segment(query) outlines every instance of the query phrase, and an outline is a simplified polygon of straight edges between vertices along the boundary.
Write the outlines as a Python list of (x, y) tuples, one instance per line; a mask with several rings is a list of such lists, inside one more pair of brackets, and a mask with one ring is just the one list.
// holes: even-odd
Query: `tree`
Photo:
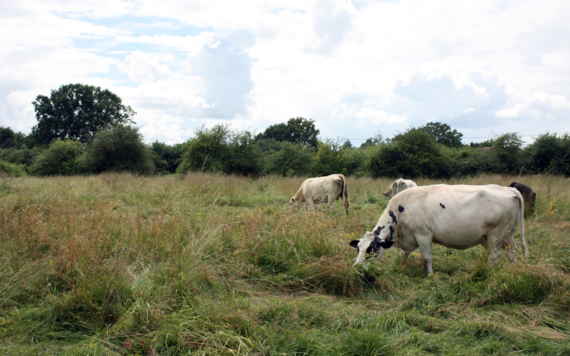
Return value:
[(493, 148), (492, 153), (496, 156), (498, 161), (507, 170), (503, 173), (519, 173), (516, 171), (521, 168), (519, 163), (521, 159), (521, 148), (523, 141), (516, 133), (507, 133), (496, 137), (493, 141)]
[(161, 142), (157, 140), (151, 144), (151, 148), (158, 158), (160, 160), (161, 166), (160, 168), (167, 172), (171, 173), (175, 172), (178, 166), (181, 155), (181, 144), (175, 144), (171, 146)]
[(13, 147), (14, 145), (15, 138), (15, 134), (13, 130), (9, 127), (6, 127), (0, 126), (0, 148), (4, 149)]
[(370, 147), (375, 146), (383, 142), (383, 135), (379, 132), (373, 137), (369, 138), (362, 144), (361, 144), (360, 148), (366, 148)]
[(436, 142), (440, 143), (448, 147), (456, 148), (460, 148), (462, 146), (461, 137), (463, 137), (463, 134), (454, 129), (452, 131), (450, 126), (444, 123), (436, 122), (429, 122), (424, 126), (419, 128), (427, 132), (435, 138)]
[(94, 173), (126, 171), (143, 174), (149, 174), (153, 173), (155, 168), (150, 148), (145, 145), (137, 128), (124, 125), (118, 125), (109, 130), (101, 131), (97, 132), (87, 147), (85, 153), (85, 158), (81, 165), (86, 172)]
[(114, 125), (132, 123), (131, 117), (136, 114), (130, 106), (123, 105), (121, 99), (115, 94), (106, 89), (82, 84), (70, 84), (62, 86), (56, 90), (52, 90), (50, 97), (38, 95), (33, 103), (38, 124), (32, 128), (32, 134), (38, 144), (48, 144), (55, 139), (75, 139), (82, 143), (88, 142), (99, 130), (110, 130)]
[(264, 132), (257, 135), (255, 140), (270, 139), (274, 139), (277, 141), (287, 141), (299, 144), (316, 149), (318, 148), (318, 142), (317, 137), (320, 131), (314, 126), (314, 120), (298, 117), (289, 119), (287, 123), (283, 123), (269, 126)]

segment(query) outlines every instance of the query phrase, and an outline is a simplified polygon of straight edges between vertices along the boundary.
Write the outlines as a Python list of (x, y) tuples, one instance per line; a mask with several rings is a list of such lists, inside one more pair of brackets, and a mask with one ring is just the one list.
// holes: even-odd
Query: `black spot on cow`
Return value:
[(398, 209), (400, 213), (403, 213), (404, 211), (404, 206), (403, 208), (400, 204), (398, 208)]
[(384, 226), (380, 226), (376, 228), (373, 232), (376, 237), (379, 236), (380, 232), (383, 228), (385, 228)]
[(394, 224), (397, 224), (397, 219), (394, 213), (390, 210), (389, 212), (389, 216), (391, 217)]
[(444, 206), (441, 202), (440, 205), (444, 210), (445, 208), (445, 204)]

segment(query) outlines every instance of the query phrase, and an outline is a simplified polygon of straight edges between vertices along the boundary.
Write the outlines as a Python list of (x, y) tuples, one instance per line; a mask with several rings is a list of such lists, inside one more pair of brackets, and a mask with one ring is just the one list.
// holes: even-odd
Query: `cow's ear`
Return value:
[(382, 246), (385, 249), (389, 249), (387, 248), (393, 247), (391, 246), (395, 243), (393, 241), (389, 240), (386, 241), (385, 240)]
[(355, 247), (353, 248), (357, 248), (358, 246), (358, 242), (359, 244), (360, 240), (353, 240), (350, 242), (350, 246)]
[(294, 203), (295, 199), (294, 196), (293, 198), (292, 196), (291, 201), (293, 201)]

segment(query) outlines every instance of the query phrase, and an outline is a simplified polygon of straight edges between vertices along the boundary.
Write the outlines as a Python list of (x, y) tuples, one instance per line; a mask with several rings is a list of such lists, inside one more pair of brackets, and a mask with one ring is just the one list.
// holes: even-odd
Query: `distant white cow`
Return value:
[(504, 187), (496, 185), (474, 186), (466, 185), (441, 185), (423, 186), (401, 192), (392, 198), (372, 232), (367, 232), (362, 239), (350, 241), (350, 245), (358, 249), (358, 256), (355, 264), (363, 262), (366, 253), (377, 253), (377, 259), (381, 256), (383, 251), (393, 245), (401, 249), (402, 260), (405, 261), (410, 253), (419, 247), (426, 262), (428, 274), (432, 274), (432, 242), (454, 249), (466, 249), (479, 245), (485, 246), (489, 254), (489, 264), (493, 264), (501, 256), (501, 246), (512, 247), (506, 250), (512, 260), (516, 249), (514, 238), (518, 218), (521, 226), (520, 239), (524, 256), (529, 255), (524, 236), (524, 203), (520, 192), (514, 188)]
[(327, 203), (327, 207), (332, 211), (334, 208), (334, 202), (340, 198), (343, 200), (342, 205), (348, 214), (349, 205), (348, 196), (348, 188), (345, 176), (341, 174), (333, 174), (325, 177), (311, 178), (304, 181), (300, 188), (294, 197), (292, 197), (289, 203), (291, 213), (295, 212), (303, 203), (307, 203), (307, 207), (313, 211), (315, 211), (315, 204), (318, 211), (320, 208), (320, 203)]
[(417, 187), (417, 184), (411, 180), (405, 180), (402, 178), (398, 178), (400, 179), (395, 180), (389, 187), (385, 193), (381, 193), (385, 196), (391, 198), (395, 195), (402, 191), (410, 188)]

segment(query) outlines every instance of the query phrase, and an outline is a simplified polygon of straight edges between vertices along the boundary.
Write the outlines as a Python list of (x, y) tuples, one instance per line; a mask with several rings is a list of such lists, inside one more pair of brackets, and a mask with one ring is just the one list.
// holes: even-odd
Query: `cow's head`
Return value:
[(295, 198), (296, 197), (292, 197), (289, 202), (290, 206), (290, 212), (292, 213), (296, 212), (300, 204)]
[[(361, 263), (365, 258), (367, 254), (372, 254), (377, 256), (381, 249), (387, 249), (393, 246), (394, 242), (396, 227), (398, 222), (396, 214), (391, 210), (389, 210), (383, 214), (373, 232), (366, 232), (362, 239), (358, 240), (354, 240), (350, 242), (350, 245), (358, 250), (358, 256), (355, 264)], [(401, 214), (404, 210), (404, 207), (399, 206), (398, 210)]]

